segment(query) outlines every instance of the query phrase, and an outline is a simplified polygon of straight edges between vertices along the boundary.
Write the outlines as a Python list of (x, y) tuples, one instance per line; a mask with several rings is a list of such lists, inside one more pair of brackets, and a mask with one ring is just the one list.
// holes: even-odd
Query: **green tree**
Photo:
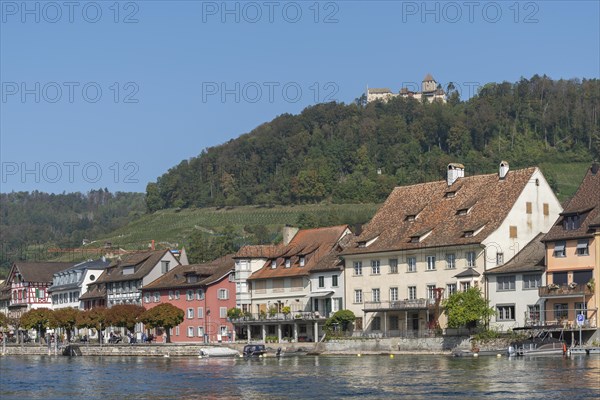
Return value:
[(67, 341), (70, 342), (71, 338), (72, 331), (76, 326), (78, 315), (82, 312), (72, 307), (67, 307), (65, 308), (61, 308), (53, 311), (51, 325), (55, 327), (65, 329), (67, 337)]
[(147, 310), (140, 315), (138, 319), (141, 322), (148, 328), (160, 327), (165, 329), (166, 333), (166, 342), (170, 344), (170, 329), (182, 323), (184, 319), (184, 311), (169, 303), (164, 303)]
[(471, 288), (463, 292), (456, 292), (442, 302), (444, 312), (448, 317), (448, 328), (455, 328), (466, 327), (471, 330), (475, 328), (478, 323), (487, 323), (495, 313), (494, 309), (489, 306), (489, 302), (483, 298), (479, 288)]
[(326, 320), (325, 325), (326, 330), (332, 332), (334, 327), (336, 326), (340, 327), (341, 331), (344, 332), (348, 330), (350, 326), (356, 319), (355, 315), (352, 311), (348, 310), (339, 310)]
[(138, 321), (138, 317), (145, 311), (145, 308), (141, 306), (130, 304), (119, 304), (121, 305), (116, 305), (108, 309), (106, 313), (106, 322), (108, 326), (123, 327), (131, 332), (135, 329), (135, 325)]
[(19, 325), (26, 329), (33, 329), (40, 332), (40, 336), (44, 336), (47, 329), (53, 326), (53, 311), (49, 309), (45, 308), (40, 308), (38, 309), (32, 309), (22, 314), (19, 320)]
[(7, 315), (2, 312), (0, 312), (0, 328), (7, 328), (8, 326), (8, 322), (9, 320)]
[(103, 307), (98, 307), (83, 311), (78, 315), (76, 325), (78, 328), (82, 328), (95, 329), (98, 333), (98, 340), (100, 344), (102, 341), (102, 331), (106, 326), (107, 313), (107, 309)]

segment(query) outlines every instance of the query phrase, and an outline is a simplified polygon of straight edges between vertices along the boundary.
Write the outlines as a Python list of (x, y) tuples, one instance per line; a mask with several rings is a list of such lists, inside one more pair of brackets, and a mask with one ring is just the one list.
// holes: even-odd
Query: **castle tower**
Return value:
[(422, 82), (422, 92), (423, 94), (435, 92), (437, 88), (437, 83), (430, 73), (428, 73), (425, 77)]

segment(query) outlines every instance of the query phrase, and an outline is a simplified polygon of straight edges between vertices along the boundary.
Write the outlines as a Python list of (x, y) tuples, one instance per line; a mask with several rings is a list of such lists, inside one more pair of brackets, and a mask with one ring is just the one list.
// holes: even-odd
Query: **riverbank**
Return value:
[[(268, 355), (274, 355), (279, 347), (285, 353), (302, 353), (326, 355), (413, 354), (450, 354), (452, 349), (459, 347), (464, 348), (470, 348), (469, 337), (442, 337), (438, 338), (417, 338), (413, 339), (399, 338), (336, 340), (320, 343), (267, 343)], [(238, 343), (210, 344), (117, 344), (113, 345), (85, 344), (76, 344), (83, 356), (198, 356), (201, 350), (210, 347), (223, 347), (236, 350), (241, 354), (246, 342)], [(61, 349), (56, 350), (43, 345), (29, 344), (20, 345), (12, 344), (6, 346), (0, 354), (13, 355), (48, 355), (63, 354)]]

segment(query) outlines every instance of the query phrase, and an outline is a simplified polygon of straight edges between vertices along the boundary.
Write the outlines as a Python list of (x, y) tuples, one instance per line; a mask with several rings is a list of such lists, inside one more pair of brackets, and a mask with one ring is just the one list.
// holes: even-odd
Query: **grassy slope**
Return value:
[(542, 172), (548, 177), (554, 177), (558, 186), (558, 191), (557, 196), (560, 201), (563, 202), (573, 196), (582, 181), (585, 174), (591, 163), (587, 162), (575, 162), (571, 163), (545, 163), (540, 165)]

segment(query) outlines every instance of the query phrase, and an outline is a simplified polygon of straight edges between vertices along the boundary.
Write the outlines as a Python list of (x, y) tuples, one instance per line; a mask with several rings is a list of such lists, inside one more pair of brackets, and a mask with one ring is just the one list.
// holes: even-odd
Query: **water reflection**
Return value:
[(437, 398), (542, 399), (600, 399), (600, 357), (596, 356), (520, 358), (511, 360), (505, 357), (457, 358), (442, 356), (374, 356), (320, 357), (316, 356), (246, 359), (131, 357), (60, 357), (33, 356), (29, 357), (0, 357), (0, 391), (3, 399), (79, 398), (94, 399), (119, 398), (125, 399), (214, 398), (270, 399), (275, 398), (338, 398), (343, 397), (433, 399)]

